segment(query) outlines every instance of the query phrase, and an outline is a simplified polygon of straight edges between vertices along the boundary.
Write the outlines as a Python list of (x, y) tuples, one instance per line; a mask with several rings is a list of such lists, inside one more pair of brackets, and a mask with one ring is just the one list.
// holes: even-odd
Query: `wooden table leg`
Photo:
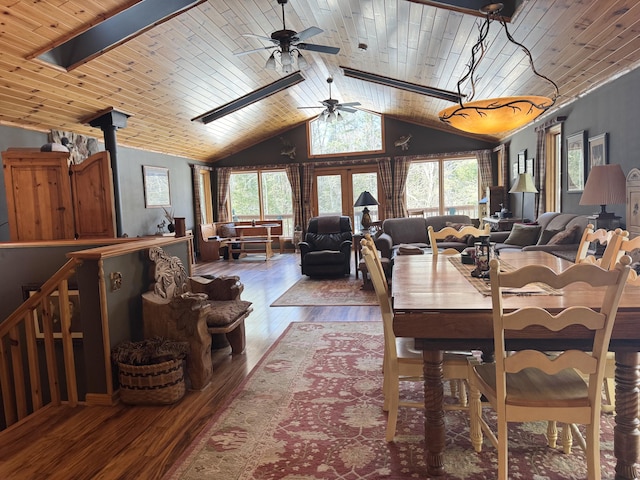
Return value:
[(443, 351), (437, 351), (423, 350), (424, 372), (425, 422), (425, 450), (428, 473), (431, 476), (441, 476), (445, 474), (443, 458), (445, 443), (444, 402), (443, 369)]
[(639, 409), (640, 373), (640, 352), (616, 352), (615, 391), (616, 414), (614, 432), (614, 454), (617, 460), (615, 471), (615, 480), (621, 480), (638, 479), (638, 461), (640, 453), (640, 422), (638, 418)]

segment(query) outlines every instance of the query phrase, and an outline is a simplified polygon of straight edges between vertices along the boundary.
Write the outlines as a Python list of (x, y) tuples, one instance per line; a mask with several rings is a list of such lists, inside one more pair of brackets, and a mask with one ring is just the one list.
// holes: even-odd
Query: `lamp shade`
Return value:
[(582, 205), (599, 205), (626, 204), (626, 178), (619, 164), (615, 164), (593, 166), (590, 171), (579, 204)]
[(509, 190), (509, 193), (539, 193), (534, 184), (533, 178), (530, 173), (520, 173), (517, 180), (516, 184)]
[(374, 205), (378, 205), (378, 203), (374, 197), (367, 191), (363, 191), (355, 202), (354, 207), (361, 207)]
[(521, 96), (517, 97), (494, 98), (483, 100), (475, 101), (453, 106), (443, 110), (439, 114), (440, 120), (462, 131), (479, 134), (494, 134), (515, 129), (531, 122), (548, 109), (554, 102), (551, 98), (540, 96)]

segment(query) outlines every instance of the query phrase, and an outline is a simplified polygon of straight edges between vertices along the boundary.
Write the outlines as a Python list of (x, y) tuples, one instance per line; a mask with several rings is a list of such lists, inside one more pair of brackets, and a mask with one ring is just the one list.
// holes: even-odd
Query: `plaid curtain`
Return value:
[(287, 165), (286, 170), (287, 177), (290, 183), (293, 197), (293, 213), (294, 227), (298, 226), (302, 227), (304, 225), (303, 220), (303, 212), (302, 197), (300, 173), (300, 169), (298, 164), (290, 164), (292, 165)]
[(391, 160), (389, 157), (378, 159), (378, 170), (382, 185), (382, 189), (385, 200), (384, 205), (384, 216), (381, 218), (393, 218), (393, 182)]
[(410, 163), (409, 159), (406, 157), (395, 157), (394, 162), (393, 197), (393, 216), (397, 218), (409, 216), (406, 206), (405, 192), (408, 170)]
[(229, 221), (227, 204), (228, 200), (231, 169), (227, 167), (221, 167), (216, 169), (217, 175), (217, 198), (218, 206), (217, 204), (218, 221)]
[(540, 128), (536, 130), (537, 136), (537, 161), (534, 169), (535, 173), (534, 180), (535, 185), (538, 191), (536, 203), (536, 218), (546, 211), (546, 192), (545, 188), (546, 180), (546, 146), (547, 128)]
[(476, 152), (476, 157), (478, 165), (478, 169), (480, 178), (480, 191), (485, 192), (488, 186), (493, 186), (492, 164), (491, 159), (492, 150), (481, 150)]
[(302, 208), (303, 215), (302, 222), (303, 233), (305, 232), (309, 221), (313, 216), (311, 201), (313, 191), (314, 169), (314, 165), (307, 163), (302, 166)]

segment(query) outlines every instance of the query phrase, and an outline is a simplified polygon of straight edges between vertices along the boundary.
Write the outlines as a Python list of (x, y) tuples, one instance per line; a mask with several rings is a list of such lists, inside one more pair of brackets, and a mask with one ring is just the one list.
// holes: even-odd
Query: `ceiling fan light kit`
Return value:
[[(484, 134), (494, 134), (512, 130), (528, 124), (554, 105), (559, 94), (557, 85), (552, 80), (536, 71), (531, 53), (525, 46), (515, 40), (509, 32), (504, 18), (499, 15), (503, 5), (499, 3), (491, 3), (480, 9), (486, 15), (484, 21), (481, 25), (478, 40), (472, 48), (470, 61), (465, 74), (457, 83), (457, 88), (459, 95), (458, 105), (444, 109), (439, 114), (440, 120), (459, 130), (471, 133)], [(476, 79), (476, 69), (486, 53), (486, 40), (490, 25), (494, 20), (498, 21), (503, 27), (508, 40), (518, 46), (527, 55), (532, 72), (538, 77), (552, 85), (554, 91), (551, 97), (536, 95), (514, 96), (473, 101)], [(468, 80), (472, 90), (466, 103), (462, 102), (461, 86)]]
[(317, 108), (326, 108), (316, 117), (327, 122), (342, 121), (343, 118), (339, 111), (354, 113), (358, 110), (355, 107), (362, 105), (358, 102), (354, 102), (340, 103), (339, 100), (331, 98), (331, 86), (333, 82), (333, 78), (329, 76), (326, 80), (329, 86), (329, 98), (319, 102), (322, 106), (298, 107), (298, 109)]
[(288, 4), (288, 0), (277, 0), (282, 9), (282, 16), (283, 28), (271, 33), (270, 37), (253, 34), (243, 34), (243, 36), (258, 38), (272, 43), (273, 45), (261, 48), (235, 53), (236, 56), (244, 55), (267, 49), (275, 49), (266, 61), (265, 68), (271, 70), (277, 70), (276, 56), (279, 56), (282, 71), (287, 74), (293, 72), (296, 62), (298, 69), (304, 69), (308, 67), (308, 63), (299, 50), (315, 51), (320, 53), (335, 54), (339, 53), (339, 48), (329, 46), (306, 43), (305, 40), (324, 31), (320, 28), (313, 26), (299, 32), (294, 31), (286, 28), (284, 5)]

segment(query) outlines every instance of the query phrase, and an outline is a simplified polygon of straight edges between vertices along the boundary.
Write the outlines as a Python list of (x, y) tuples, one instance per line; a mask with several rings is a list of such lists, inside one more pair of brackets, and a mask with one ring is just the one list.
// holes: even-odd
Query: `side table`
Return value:
[(481, 219), (485, 223), (489, 223), (490, 225), (491, 231), (510, 231), (515, 223), (520, 223), (524, 220), (520, 218), (507, 218), (489, 217), (485, 217)]

